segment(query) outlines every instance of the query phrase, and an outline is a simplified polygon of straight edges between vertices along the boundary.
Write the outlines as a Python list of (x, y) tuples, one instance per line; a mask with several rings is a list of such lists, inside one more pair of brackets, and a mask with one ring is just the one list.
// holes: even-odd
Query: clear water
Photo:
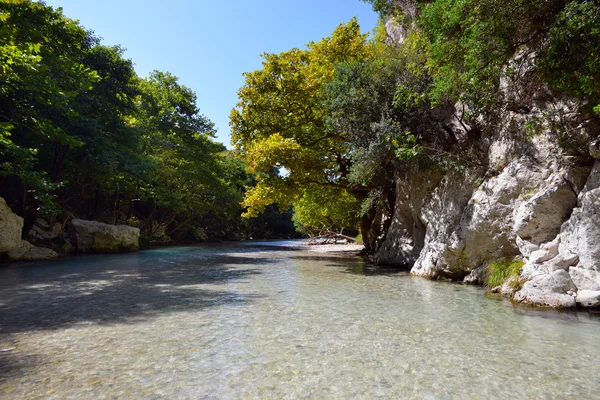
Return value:
[(533, 399), (558, 398), (597, 399), (600, 392), (600, 319), (593, 315), (514, 308), (509, 301), (487, 298), (479, 288), (429, 281), (390, 271), (381, 274), (371, 273), (359, 258), (311, 253), (275, 246), (242, 244), (233, 246), (183, 247), (120, 255), (75, 257), (54, 262), (0, 267), (0, 398), (15, 399), (213, 399), (246, 398), (266, 399), (299, 398)]

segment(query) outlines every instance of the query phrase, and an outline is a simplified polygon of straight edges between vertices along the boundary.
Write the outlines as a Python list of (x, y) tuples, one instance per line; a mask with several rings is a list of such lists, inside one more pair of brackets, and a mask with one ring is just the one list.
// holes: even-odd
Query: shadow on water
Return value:
[(272, 260), (224, 254), (211, 254), (175, 249), (177, 250), (142, 252), (133, 254), (75, 257), (41, 264), (17, 265), (0, 269), (0, 335), (33, 330), (65, 328), (78, 323), (134, 323), (160, 314), (181, 311), (192, 311), (227, 304), (247, 304), (254, 296), (220, 288), (229, 282), (243, 279), (261, 272), (251, 266), (276, 261)]
[(306, 261), (311, 261), (326, 262), (325, 266), (335, 268), (339, 268), (343, 270), (343, 272), (356, 275), (371, 276), (406, 274), (407, 270), (406, 269), (381, 266), (370, 263), (357, 256), (350, 256), (346, 254), (334, 255), (314, 254), (316, 255), (307, 255), (289, 256), (290, 259)]

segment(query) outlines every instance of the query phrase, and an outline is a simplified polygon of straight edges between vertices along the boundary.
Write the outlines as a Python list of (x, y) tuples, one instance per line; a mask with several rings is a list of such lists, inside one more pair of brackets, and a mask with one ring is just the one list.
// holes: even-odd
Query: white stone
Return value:
[(514, 299), (519, 302), (556, 307), (561, 307), (568, 308), (576, 306), (575, 295), (568, 293), (573, 293), (578, 290), (572, 281), (567, 271), (560, 269), (555, 271), (545, 273), (533, 276), (530, 280), (524, 283), (522, 288), (514, 294)]
[(581, 290), (577, 294), (576, 300), (577, 304), (582, 305), (580, 306), (592, 308), (600, 307), (600, 291)]
[(595, 291), (600, 290), (600, 272), (585, 269), (576, 267), (571, 267), (568, 272), (572, 280), (579, 290), (586, 290)]

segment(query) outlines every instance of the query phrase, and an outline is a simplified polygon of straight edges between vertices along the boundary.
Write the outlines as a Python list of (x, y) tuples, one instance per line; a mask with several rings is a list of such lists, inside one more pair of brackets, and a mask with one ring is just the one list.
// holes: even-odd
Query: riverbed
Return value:
[(562, 312), (516, 307), (504, 299), (484, 295), (481, 288), (426, 280), (393, 270), (376, 270), (354, 255), (317, 253), (297, 248), (292, 241), (165, 248), (120, 255), (79, 256), (56, 261), (0, 267), (0, 399), (180, 399), (387, 398), (444, 399), (568, 398), (595, 399), (600, 391), (600, 318), (588, 312)]

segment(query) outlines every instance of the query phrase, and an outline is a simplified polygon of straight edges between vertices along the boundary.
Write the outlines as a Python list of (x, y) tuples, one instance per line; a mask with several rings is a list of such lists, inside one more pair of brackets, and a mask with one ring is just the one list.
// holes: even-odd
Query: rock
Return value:
[(580, 306), (592, 308), (600, 307), (600, 291), (582, 290), (577, 293), (576, 301)]
[(21, 239), (24, 220), (19, 216), (12, 212), (12, 211), (4, 199), (0, 197), (0, 254), (8, 253), (20, 247), (21, 245)]
[(568, 271), (570, 266), (576, 265), (579, 260), (578, 255), (568, 254), (559, 254), (559, 255), (546, 262), (542, 264), (547, 270), (552, 271), (561, 269), (562, 270)]
[(110, 225), (95, 221), (73, 219), (70, 223), (69, 229), (74, 242), (78, 251), (83, 253), (90, 252), (107, 253), (133, 251), (139, 250), (139, 243), (140, 229), (125, 225)]
[(8, 258), (13, 260), (17, 260), (21, 258), (24, 254), (31, 250), (34, 246), (29, 242), (25, 240), (21, 240), (20, 245), (8, 253)]
[(204, 229), (200, 227), (197, 227), (194, 232), (194, 236), (196, 240), (202, 241), (205, 242), (209, 240), (209, 239)]
[(28, 261), (50, 259), (58, 257), (58, 254), (54, 251), (50, 249), (42, 247), (36, 247), (26, 240), (22, 240), (19, 247), (8, 253), (8, 257), (13, 260), (17, 260)]
[(518, 236), (516, 236), (515, 240), (518, 248), (521, 254), (526, 257), (530, 257), (533, 252), (540, 250), (540, 247), (528, 241), (522, 239)]
[(546, 250), (542, 249), (533, 252), (529, 255), (528, 259), (532, 262), (536, 264), (542, 263), (546, 261), (548, 261), (556, 257), (556, 254), (552, 254), (552, 253)]
[(51, 230), (52, 234), (56, 236), (60, 235), (60, 234), (62, 231), (62, 224), (61, 224), (57, 222), (52, 225)]
[(540, 246), (540, 248), (549, 252), (553, 257), (557, 255), (558, 255), (559, 251), (560, 237), (560, 235), (557, 235), (555, 239), (553, 241), (545, 243)]
[(35, 222), (35, 224), (34, 225), (38, 227), (42, 230), (44, 231), (50, 229), (50, 224), (49, 226), (48, 222), (41, 218), (38, 218)]
[(467, 284), (479, 285), (483, 285), (484, 283), (484, 267), (483, 265), (473, 270), (469, 275), (464, 278), (463, 282)]
[(565, 180), (561, 179), (554, 181), (547, 186), (521, 205), (516, 212), (513, 230), (522, 239), (538, 245), (553, 239), (559, 232), (562, 224), (569, 216), (573, 208), (577, 202), (577, 196), (571, 187), (571, 184)]
[(150, 224), (150, 237), (156, 240), (163, 241), (167, 241), (171, 238), (167, 235), (165, 226), (164, 226), (158, 221), (152, 220)]
[(577, 208), (574, 209), (569, 220), (564, 223), (561, 229), (561, 242), (559, 248), (560, 254), (575, 254), (579, 256), (580, 263), (582, 268), (590, 270), (600, 271), (600, 162), (596, 162), (584, 187), (578, 197), (578, 201)]
[(54, 250), (46, 248), (40, 247), (33, 247), (19, 258), (21, 260), (28, 261), (41, 260), (50, 259), (58, 257), (58, 254)]
[(48, 247), (52, 249), (58, 253), (58, 254), (63, 256), (72, 253), (74, 249), (72, 243), (66, 238), (61, 235), (55, 237), (38, 244), (39, 244), (43, 247)]
[(567, 308), (575, 307), (576, 303), (574, 294), (577, 290), (577, 288), (571, 279), (568, 272), (562, 269), (554, 271), (545, 271), (533, 276), (530, 280), (524, 283), (522, 288), (514, 295), (514, 300), (524, 303), (554, 307)]
[(585, 269), (576, 267), (571, 267), (568, 271), (571, 278), (574, 284), (575, 284), (579, 291), (584, 290), (592, 291), (596, 291), (600, 290), (600, 272)]

